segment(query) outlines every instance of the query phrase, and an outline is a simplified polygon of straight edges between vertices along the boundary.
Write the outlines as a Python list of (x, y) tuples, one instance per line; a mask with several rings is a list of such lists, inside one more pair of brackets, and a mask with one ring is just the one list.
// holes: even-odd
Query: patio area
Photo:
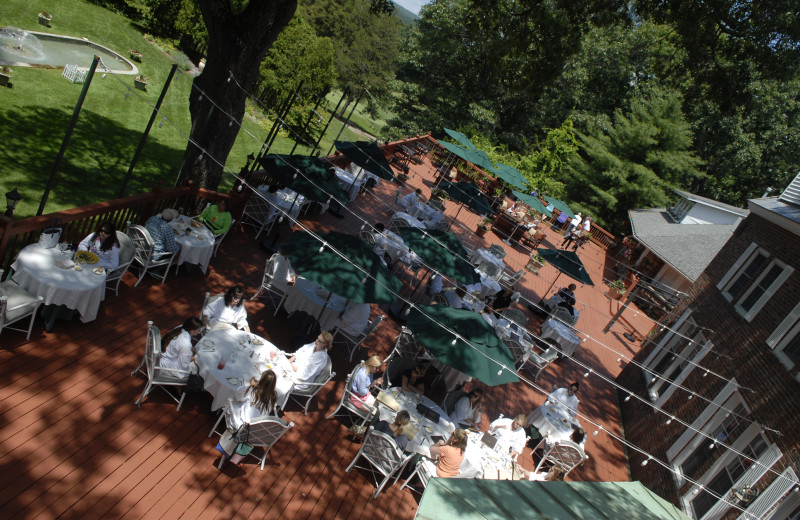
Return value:
[[(144, 388), (144, 378), (129, 375), (144, 354), (146, 324), (150, 319), (163, 330), (174, 327), (190, 316), (199, 315), (206, 290), (216, 294), (235, 284), (244, 285), (248, 299), (259, 287), (268, 255), (254, 239), (252, 230), (237, 224), (224, 241), (206, 276), (183, 269), (162, 285), (149, 277), (134, 289), (135, 277), (127, 272), (117, 297), (109, 291), (93, 323), (62, 322), (48, 334), (37, 321), (30, 342), (20, 332), (4, 331), (0, 338), (0, 453), (2, 457), (0, 512), (4, 518), (272, 518), (411, 519), (416, 510), (420, 495), (396, 484), (371, 500), (374, 487), (365, 472), (344, 472), (360, 446), (346, 435), (348, 423), (324, 419), (337, 404), (345, 379), (353, 367), (343, 349), (330, 351), (336, 378), (318, 394), (306, 417), (298, 406), (289, 404), (284, 417), (296, 424), (271, 451), (263, 472), (253, 463), (217, 469), (216, 438), (206, 438), (217, 416), (211, 412), (208, 394), (189, 394), (180, 412), (162, 390), (155, 390), (138, 408), (133, 404)], [(601, 424), (605, 430), (620, 435), (616, 388), (598, 376), (614, 379), (624, 367), (624, 357), (632, 357), (642, 345), (622, 336), (633, 329), (645, 336), (654, 324), (632, 304), (607, 334), (601, 333), (620, 305), (608, 299), (603, 279), (612, 279), (615, 259), (591, 242), (578, 253), (596, 286), (579, 286), (576, 292), (580, 319), (577, 326), (587, 337), (573, 360), (565, 359), (546, 368), (536, 383), (542, 390), (581, 381), (579, 413), (588, 438), (585, 449), (589, 459), (567, 478), (574, 481), (624, 481), (630, 479), (623, 445), (587, 422)], [(329, 213), (302, 218), (311, 229), (357, 234), (364, 221), (388, 223), (398, 185), (383, 180), (372, 194), (361, 195), (346, 207), (354, 212), (338, 219)], [(543, 393), (520, 382), (487, 389), (482, 425), (483, 430), (499, 415), (527, 414), (546, 399)], [(246, 303), (251, 330), (285, 350), (297, 332), (295, 321), (282, 310), (274, 318), (272, 306), (256, 301)], [(462, 209), (453, 230), (459, 237), (464, 230), (472, 247), (504, 246), (508, 269), (516, 271), (525, 267), (529, 252), (520, 246), (509, 246), (491, 231), (482, 239), (472, 234), (481, 218)], [(548, 293), (558, 271), (548, 264), (536, 275), (527, 272), (517, 285), (524, 299), (536, 303), (572, 281), (563, 275)], [(364, 344), (370, 355), (388, 356), (402, 324), (389, 317), (386, 306), (372, 305), (372, 316), (387, 314), (383, 324)], [(420, 165), (412, 164), (404, 194), (419, 187), (428, 198), (436, 172), (428, 157)], [(538, 335), (542, 319), (518, 304), (530, 317), (526, 328)], [(555, 248), (562, 237), (550, 229), (541, 247)], [(523, 468), (533, 469), (530, 446), (518, 459)], [(459, 207), (447, 201), (445, 214), (452, 219)]]

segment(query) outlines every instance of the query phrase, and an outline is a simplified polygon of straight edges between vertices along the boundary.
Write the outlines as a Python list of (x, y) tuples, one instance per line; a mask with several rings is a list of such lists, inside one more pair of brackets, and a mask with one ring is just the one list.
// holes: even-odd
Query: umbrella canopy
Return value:
[(567, 275), (575, 280), (587, 285), (594, 286), (592, 281), (584, 266), (576, 253), (571, 251), (561, 250), (545, 249), (539, 248), (537, 250), (540, 255), (562, 273)]
[(432, 269), (447, 277), (466, 285), (478, 282), (480, 278), (470, 263), (464, 259), (468, 256), (459, 239), (451, 233), (438, 230), (429, 230), (409, 227), (400, 229), (399, 232), (405, 244), (413, 251)]
[(690, 520), (683, 512), (638, 482), (547, 482), (454, 478), (450, 479), (434, 478), (427, 485), (416, 514), (415, 520), (444, 520), (454, 518), (461, 520), (511, 520), (523, 517), (533, 520), (573, 520), (577, 518), (592, 518), (598, 520), (639, 519), (646, 520)]
[(545, 195), (545, 199), (556, 208), (560, 211), (566, 213), (569, 217), (571, 219), (575, 218), (575, 214), (571, 210), (567, 204), (561, 200), (546, 196)]
[(300, 155), (288, 155), (270, 154), (261, 158), (260, 162), (265, 171), (276, 181), (311, 200), (325, 204), (329, 202), (331, 198), (338, 200), (342, 204), (349, 202), (349, 195), (341, 188), (338, 178), (331, 172), (324, 165), (318, 158)]
[(469, 209), (475, 213), (483, 215), (491, 214), (493, 212), (490, 204), (484, 193), (474, 184), (469, 182), (459, 182), (455, 183), (447, 181), (442, 181), (438, 187), (446, 192), (452, 200), (466, 205)]
[[(321, 243), (307, 232), (295, 232), (281, 247), (285, 252), (295, 270), (305, 278), (322, 287), (351, 301), (358, 303), (390, 303), (397, 299), (396, 295), (402, 287), (401, 281), (395, 277), (370, 246), (356, 236), (335, 232), (319, 235), (325, 243), (324, 251), (320, 252)], [(336, 250), (346, 256), (347, 261), (331, 249)]]
[(491, 160), (486, 153), (480, 150), (471, 149), (467, 149), (460, 146), (442, 141), (439, 144), (452, 153), (464, 160), (474, 165), (484, 169), (490, 169), (494, 166)]
[(466, 135), (460, 132), (445, 128), (444, 129), (445, 132), (462, 146), (469, 149), (477, 149), (474, 145)]
[(335, 141), (334, 143), (337, 149), (345, 155), (352, 162), (377, 176), (387, 180), (392, 180), (396, 177), (382, 150), (378, 147), (376, 143), (369, 141), (348, 142), (340, 141)]
[(537, 197), (530, 195), (517, 191), (511, 192), (522, 202), (538, 212), (544, 214), (549, 217), (553, 216), (551, 212), (543, 205)]
[[(413, 331), (416, 339), (424, 345), (430, 353), (440, 361), (491, 386), (520, 381), (514, 371), (514, 358), (505, 343), (499, 339), (493, 327), (486, 322), (478, 313), (465, 309), (456, 309), (441, 305), (413, 307), (406, 326)], [(455, 338), (451, 330), (456, 331), (459, 337)]]
[(523, 175), (515, 168), (504, 164), (498, 164), (496, 167), (490, 168), (493, 173), (510, 185), (520, 189), (526, 189), (527, 182)]

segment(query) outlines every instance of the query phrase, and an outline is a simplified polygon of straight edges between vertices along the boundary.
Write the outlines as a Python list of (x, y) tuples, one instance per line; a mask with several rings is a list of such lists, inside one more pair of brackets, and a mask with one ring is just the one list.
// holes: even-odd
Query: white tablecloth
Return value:
[(384, 243), (385, 251), (389, 256), (393, 262), (400, 260), (409, 265), (420, 261), (417, 255), (411, 251), (405, 244), (402, 238), (392, 231), (386, 230), (383, 232), (384, 238)]
[[(274, 194), (269, 194), (269, 185), (262, 185), (257, 188), (268, 200), (293, 217), (297, 219), (302, 208), (307, 202), (305, 197), (288, 188), (283, 188), (279, 190)], [(270, 206), (269, 220), (278, 217), (279, 209), (271, 205)]]
[(287, 312), (303, 311), (317, 319), (322, 331), (331, 331), (339, 320), (339, 316), (345, 308), (346, 300), (339, 295), (333, 294), (325, 307), (328, 290), (324, 295), (320, 295), (320, 287), (299, 275), (295, 284), (288, 287), (287, 296), (284, 307)]
[(74, 269), (59, 269), (54, 262), (56, 257), (70, 258), (71, 252), (62, 253), (56, 248), (42, 248), (35, 244), (31, 244), (22, 249), (11, 267), (14, 271), (13, 280), (29, 292), (35, 296), (42, 296), (44, 304), (64, 305), (79, 312), (83, 323), (96, 319), (100, 303), (104, 300), (106, 273), (98, 275), (93, 273), (91, 264), (86, 264), (81, 272)]
[[(225, 407), (229, 398), (233, 398), (238, 387), (249, 384), (251, 377), (259, 378), (262, 372), (270, 368), (277, 374), (276, 389), (279, 407), (284, 407), (294, 380), (294, 373), (288, 360), (273, 344), (261, 337), (241, 331), (228, 329), (209, 332), (196, 346), (197, 351), (195, 361), (199, 368), (199, 374), (203, 377), (205, 389), (213, 396), (212, 411)], [(227, 359), (224, 369), (218, 369), (219, 360), (223, 356)], [(250, 342), (244, 344), (244, 348), (240, 350), (240, 341), (244, 338), (249, 338)], [(272, 361), (268, 355), (273, 352), (278, 353)], [(233, 352), (237, 352), (234, 360)]]
[(474, 252), (469, 261), (479, 270), (485, 272), (490, 272), (491, 270), (495, 270), (497, 274), (494, 278), (498, 278), (505, 268), (505, 264), (504, 260), (500, 259), (488, 251), (483, 249), (479, 249)]
[(577, 350), (580, 345), (581, 341), (578, 335), (569, 327), (560, 321), (550, 318), (542, 324), (541, 331), (542, 329), (541, 337), (551, 339), (557, 342), (562, 353), (567, 356), (572, 356)]
[(552, 405), (543, 405), (529, 415), (528, 420), (532, 425), (538, 429), (542, 436), (547, 436), (550, 444), (551, 444), (569, 439), (573, 432), (573, 422), (576, 426), (580, 426), (576, 419), (572, 418), (562, 406)]
[(470, 432), (468, 435), (468, 441), (463, 460), (460, 467), (459, 476), (466, 478), (484, 478), (484, 470), (493, 470), (506, 472), (510, 478), (513, 467), (511, 458), (508, 453), (503, 454), (485, 445), (481, 440), (483, 436), (483, 432)]
[(338, 167), (335, 167), (334, 170), (336, 175), (343, 190), (348, 193), (351, 202), (355, 200), (362, 185), (362, 180), (356, 178), (353, 174)]
[(393, 217), (393, 220), (401, 220), (407, 223), (411, 227), (422, 229), (426, 228), (424, 224), (418, 219), (404, 212), (396, 212)]
[(407, 208), (407, 214), (408, 214), (420, 220), (428, 220), (433, 218), (437, 214), (441, 214), (442, 212), (430, 205), (417, 202), (416, 204), (412, 204), (411, 207)]
[[(198, 227), (194, 227), (190, 225), (191, 218), (181, 215), (169, 223), (176, 233), (176, 241), (180, 246), (180, 250), (176, 262), (176, 266), (186, 263), (198, 264), (203, 272), (206, 273), (213, 251), (214, 243), (214, 235), (208, 228), (202, 225)], [(184, 234), (188, 228), (192, 232), (188, 235)]]
[[(419, 430), (407, 446), (406, 451), (419, 453), (428, 456), (430, 455), (429, 448), (433, 443), (431, 436), (440, 436), (446, 441), (455, 429), (455, 425), (450, 421), (448, 416), (442, 409), (426, 396), (420, 396), (413, 392), (406, 391), (401, 388), (394, 387), (386, 391), (400, 403), (400, 410), (407, 410), (411, 416), (411, 421)], [(441, 415), (437, 424), (420, 415), (416, 410), (417, 404), (421, 403)], [(376, 400), (381, 419), (391, 423), (397, 413)]]
[(473, 284), (467, 285), (465, 286), (465, 290), (469, 293), (474, 293), (479, 290), (478, 298), (482, 299), (496, 295), (501, 289), (499, 282), (476, 270), (480, 276), (480, 281)]

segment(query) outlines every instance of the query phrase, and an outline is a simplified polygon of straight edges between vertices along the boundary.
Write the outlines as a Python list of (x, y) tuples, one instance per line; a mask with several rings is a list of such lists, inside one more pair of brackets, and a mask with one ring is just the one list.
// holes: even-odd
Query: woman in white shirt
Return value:
[(232, 427), (238, 428), (258, 417), (269, 415), (275, 415), (277, 403), (276, 383), (277, 379), (276, 374), (271, 370), (265, 370), (259, 379), (251, 378), (249, 384), (236, 390), (231, 415)]
[(484, 391), (480, 388), (474, 388), (470, 393), (460, 398), (456, 403), (453, 411), (450, 415), (450, 420), (456, 424), (464, 424), (473, 427), (477, 427), (481, 419), (481, 410), (484, 398)]
[(120, 244), (117, 238), (115, 227), (111, 222), (106, 222), (100, 226), (96, 232), (87, 236), (78, 244), (78, 251), (89, 251), (97, 255), (99, 259), (97, 265), (104, 268), (109, 271), (113, 271), (119, 267), (119, 248)]
[[(185, 321), (183, 325), (174, 329), (165, 335), (162, 340), (162, 345), (166, 344), (167, 346), (161, 357), (159, 365), (163, 368), (187, 371), (193, 358), (191, 337), (200, 333), (203, 323), (196, 317), (191, 317)], [(177, 378), (183, 374), (174, 374)]]
[(243, 298), (244, 288), (240, 286), (233, 286), (226, 291), (224, 297), (218, 298), (206, 306), (203, 310), (203, 325), (209, 328), (209, 330), (232, 328), (237, 328), (250, 332), (249, 326), (247, 322), (247, 312), (244, 306)]
[(313, 382), (326, 365), (329, 358), (327, 352), (332, 347), (333, 337), (328, 331), (321, 333), (316, 339), (314, 343), (309, 343), (298, 349), (296, 353), (289, 358), (292, 368), (295, 371), (297, 383), (294, 388), (298, 390), (306, 390), (309, 385), (301, 383)]

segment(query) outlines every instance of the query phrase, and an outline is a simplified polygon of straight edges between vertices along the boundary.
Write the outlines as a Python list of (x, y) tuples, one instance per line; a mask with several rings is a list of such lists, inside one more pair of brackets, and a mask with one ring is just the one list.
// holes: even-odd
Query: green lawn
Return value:
[[(0, 10), (0, 25), (11, 25), (25, 29), (87, 38), (127, 56), (128, 49), (138, 50), (144, 56), (139, 68), (149, 79), (148, 92), (133, 90), (133, 76), (108, 74), (104, 80), (99, 73), (94, 78), (45, 209), (46, 213), (115, 198), (150, 115), (172, 64), (171, 57), (145, 39), (139, 30), (126, 18), (81, 0), (3, 0)], [(62, 78), (60, 69), (13, 67), (12, 88), (0, 89), (0, 158), (2, 165), (0, 195), (16, 187), (24, 197), (15, 214), (18, 218), (35, 214), (82, 87)], [(188, 100), (192, 77), (179, 71), (161, 107), (166, 120), (157, 119), (127, 189), (127, 195), (149, 191), (155, 183), (174, 184), (190, 127)], [(226, 164), (229, 170), (238, 172), (250, 152), (257, 153), (272, 124), (260, 111), (249, 107), (240, 133)], [(321, 146), (323, 154), (327, 152), (342, 124), (334, 120)], [(279, 136), (271, 151), (286, 154), (294, 143), (284, 136)], [(37, 24), (38, 11), (49, 11), (53, 16), (51, 29)], [(227, 175), (220, 187), (221, 191), (229, 189), (234, 179)], [(346, 129), (340, 139), (357, 140), (357, 136)], [(306, 148), (299, 146), (295, 153), (309, 153)]]

